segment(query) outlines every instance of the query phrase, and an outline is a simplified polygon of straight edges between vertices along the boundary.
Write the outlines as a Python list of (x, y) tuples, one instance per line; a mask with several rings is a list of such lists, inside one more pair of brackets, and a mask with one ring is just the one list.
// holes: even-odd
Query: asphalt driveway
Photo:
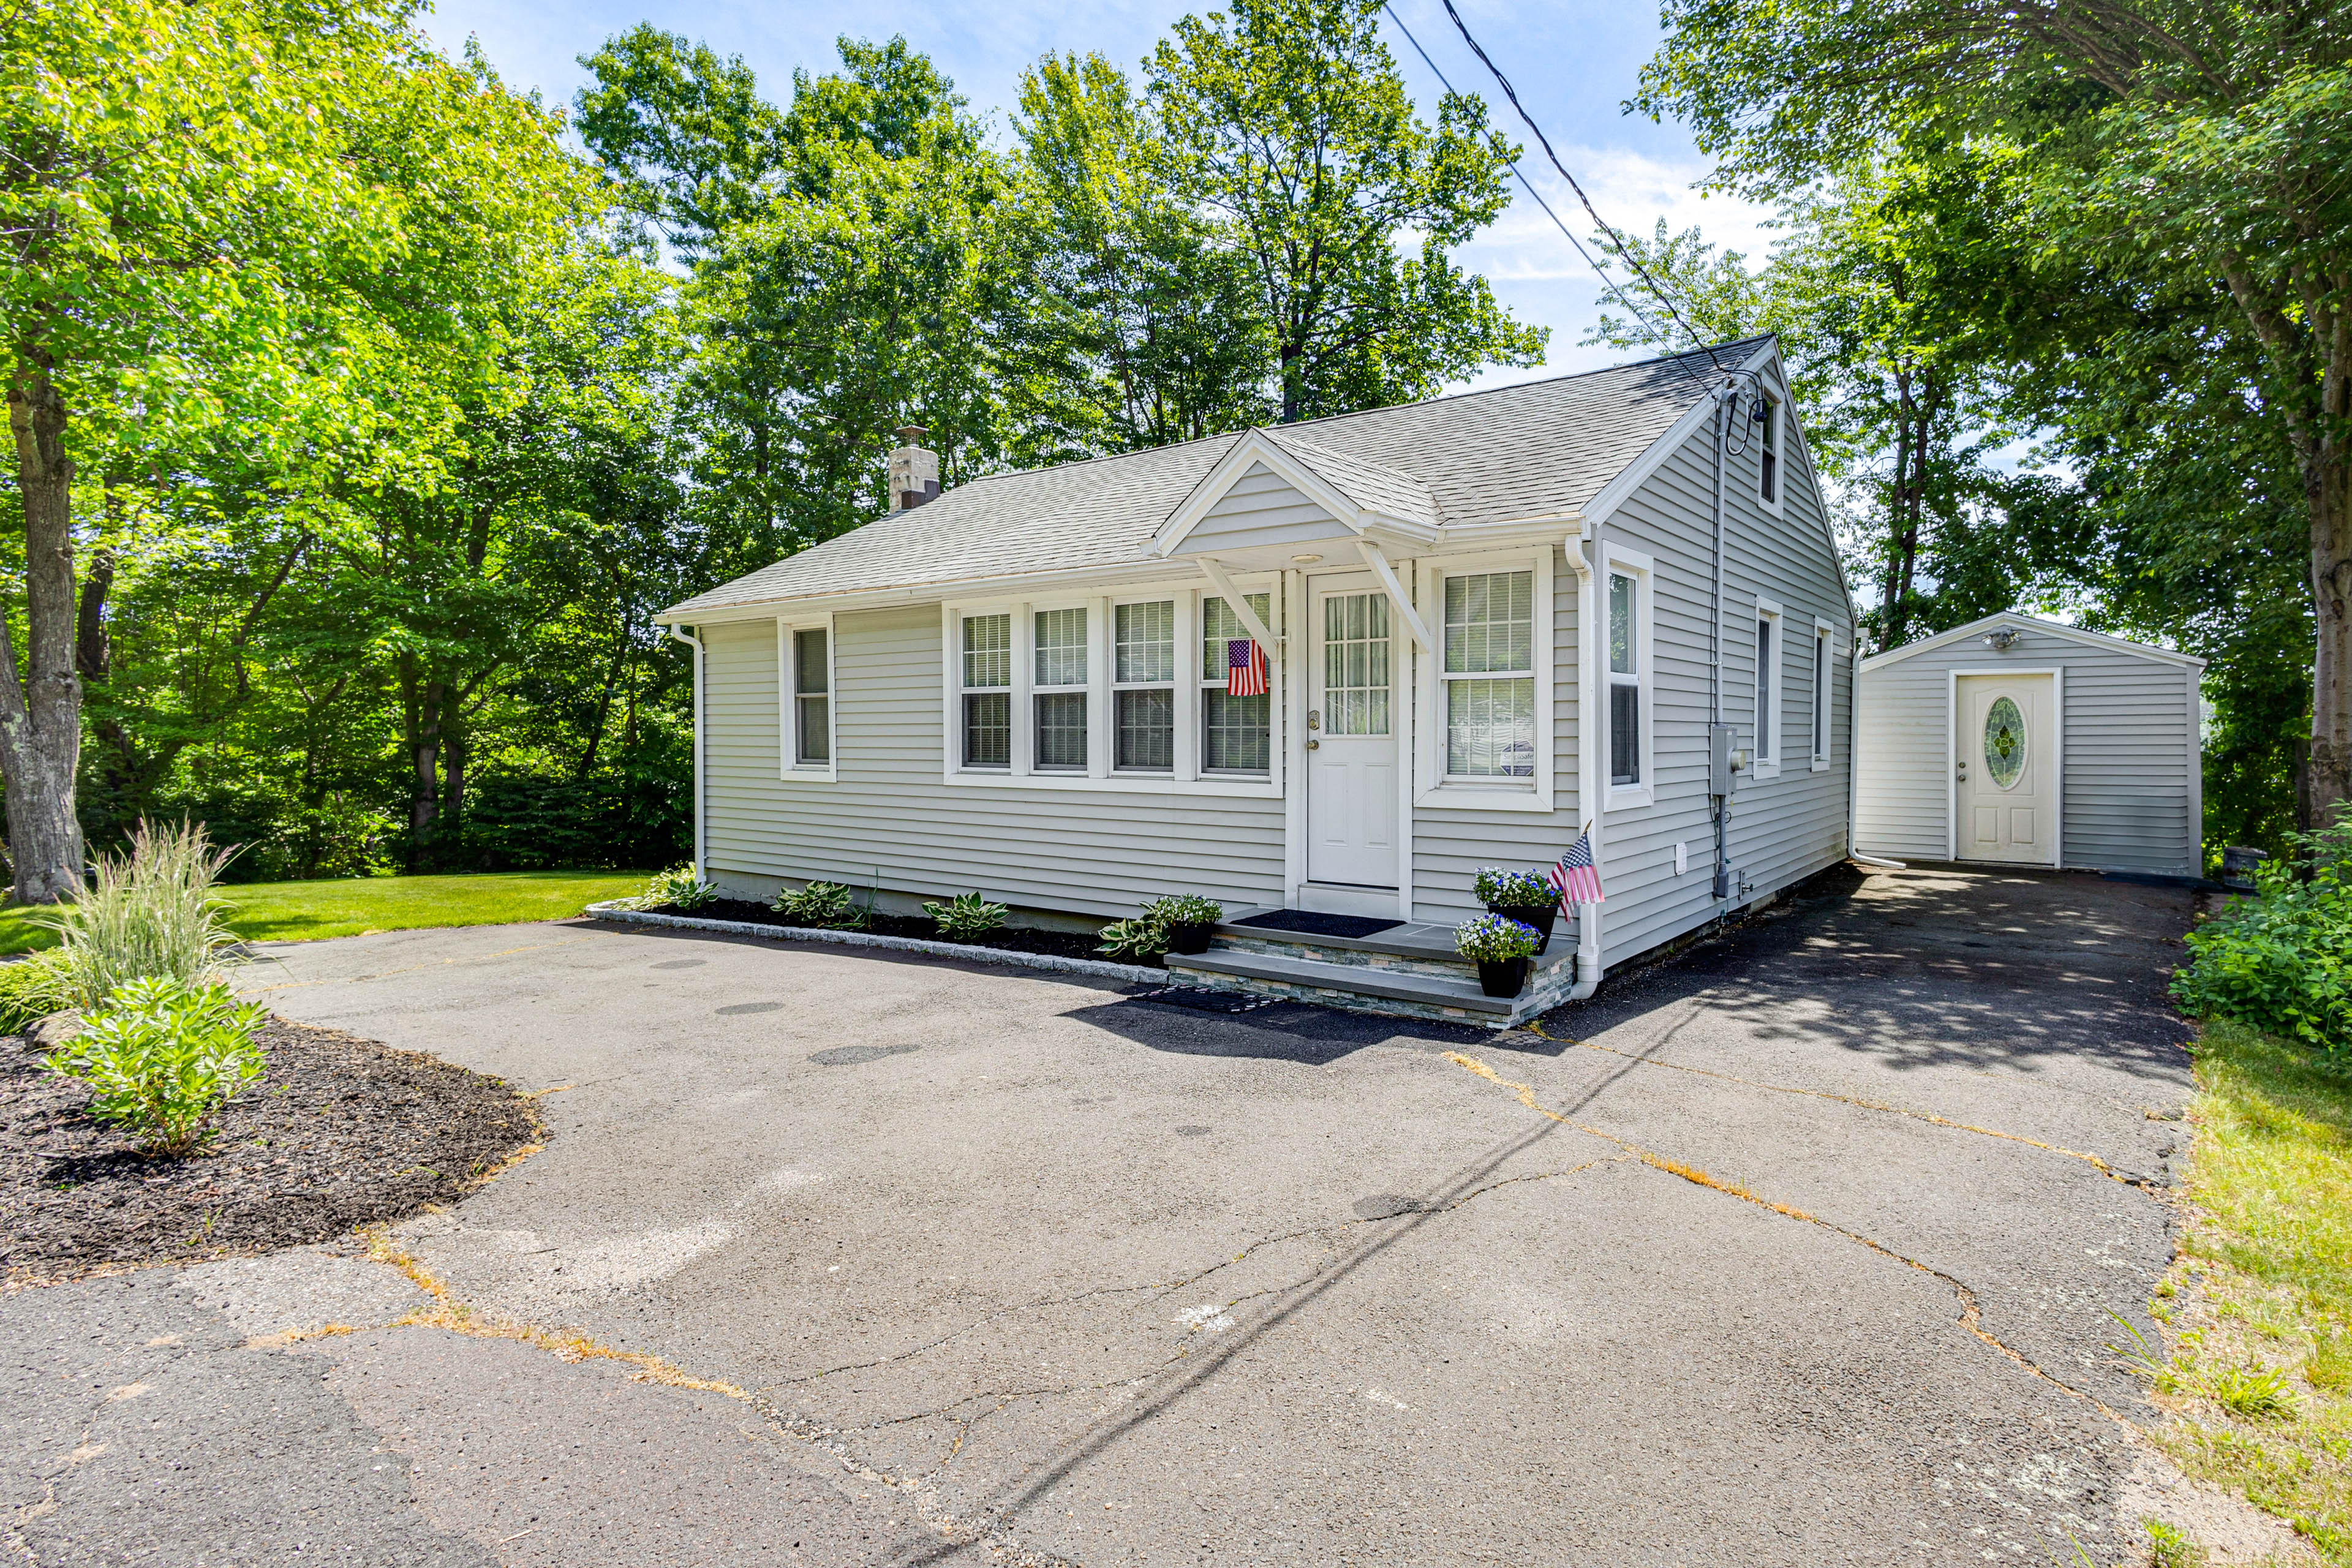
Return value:
[[(1191, 1013), (1065, 978), (819, 947), (574, 924), (400, 933), (277, 948), (248, 988), (286, 1015), (427, 1050), (542, 1091), (550, 1146), (455, 1208), (398, 1227), (406, 1276), (346, 1246), (25, 1291), (0, 1302), (6, 1462), (18, 1549), (38, 1563), (1153, 1563), (1780, 1564), (2123, 1562), (2155, 1482), (2123, 1419), (2148, 1414), (2106, 1350), (2165, 1268), (2189, 1066), (2161, 987), (2190, 914), (2187, 894), (2081, 876), (1885, 874), (1605, 986), (1600, 997), (1503, 1037), (1282, 1005), (1234, 1016)], [(444, 1326), (386, 1326), (422, 1308)]]

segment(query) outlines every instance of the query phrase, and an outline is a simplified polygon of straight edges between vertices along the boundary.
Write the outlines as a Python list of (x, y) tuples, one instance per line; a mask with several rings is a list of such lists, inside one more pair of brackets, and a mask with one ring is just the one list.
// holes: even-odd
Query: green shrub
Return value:
[(1101, 929), (1098, 952), (1110, 957), (1141, 961), (1148, 961), (1165, 952), (1167, 946), (1167, 929), (1159, 921), (1147, 916), (1108, 923)]
[(717, 887), (700, 879), (694, 866), (689, 863), (659, 872), (648, 879), (645, 891), (634, 903), (639, 909), (674, 908), (689, 910), (708, 907), (724, 896)]
[(2184, 1010), (2200, 1016), (2227, 1016), (2334, 1053), (2352, 1053), (2352, 823), (2296, 837), (2298, 858), (2273, 859), (2256, 868), (2257, 896), (2238, 900), (2187, 936), (2193, 960), (2172, 981), (2172, 994)]
[(0, 1033), (20, 1033), (41, 1017), (77, 1005), (68, 957), (59, 947), (42, 950), (19, 960), (0, 964)]
[(1507, 917), (1489, 914), (1477, 916), (1455, 928), (1457, 950), (1462, 956), (1475, 962), (1496, 962), (1532, 955), (1541, 943), (1541, 936), (1534, 928)]
[(1216, 901), (1201, 896), (1185, 895), (1165, 897), (1147, 901), (1143, 907), (1144, 917), (1158, 923), (1163, 929), (1177, 925), (1213, 924), (1223, 919), (1223, 908)]
[(865, 915), (854, 908), (851, 890), (846, 885), (818, 880), (812, 881), (800, 890), (782, 889), (770, 907), (794, 923), (814, 927), (834, 929), (859, 927), (866, 923)]
[(239, 1005), (224, 984), (192, 985), (161, 975), (140, 978), (114, 990), (83, 1032), (43, 1060), (47, 1070), (87, 1082), (93, 1091), (92, 1114), (131, 1130), (151, 1152), (174, 1156), (203, 1143), (219, 1110), (262, 1076), (267, 1059), (253, 1037), (268, 1015), (259, 1005)]
[(71, 1005), (86, 1012), (96, 1011), (118, 989), (143, 977), (165, 977), (194, 988), (214, 984), (225, 973), (224, 952), (236, 941), (219, 915), (222, 901), (214, 893), (221, 871), (237, 849), (212, 847), (202, 824), (158, 827), (142, 821), (134, 831), (127, 852), (98, 856), (90, 886), (47, 915), (58, 933)]
[(1560, 891), (1550, 883), (1542, 870), (1516, 871), (1496, 867), (1483, 867), (1475, 873), (1474, 892), (1480, 901), (1492, 905), (1542, 908), (1558, 904)]
[(982, 894), (976, 891), (955, 896), (949, 902), (925, 901), (920, 907), (936, 923), (940, 938), (956, 942), (973, 942), (1003, 927), (1010, 911), (1005, 905), (987, 901)]

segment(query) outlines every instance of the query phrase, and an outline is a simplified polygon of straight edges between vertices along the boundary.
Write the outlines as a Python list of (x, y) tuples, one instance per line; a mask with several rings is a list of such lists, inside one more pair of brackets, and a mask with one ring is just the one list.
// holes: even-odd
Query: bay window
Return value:
[(1444, 577), (1443, 659), (1439, 672), (1445, 727), (1444, 773), (1449, 778), (1532, 779), (1535, 770), (1534, 574), (1526, 571), (1455, 574)]

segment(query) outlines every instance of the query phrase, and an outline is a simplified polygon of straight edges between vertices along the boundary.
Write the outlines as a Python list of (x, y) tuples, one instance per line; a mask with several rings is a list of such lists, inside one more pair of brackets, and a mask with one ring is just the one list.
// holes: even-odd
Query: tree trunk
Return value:
[(2312, 722), (2306, 787), (2299, 805), (2299, 825), (2309, 831), (2335, 825), (2352, 796), (2352, 455), (2342, 441), (2324, 441), (2305, 477), (2312, 511), (2312, 577), (2316, 619)]
[(11, 632), (0, 616), (0, 775), (4, 775), (10, 852), (18, 902), (50, 903), (79, 891), (82, 885), (83, 845), (74, 801), (80, 732), (80, 683), (75, 667), (77, 628), (71, 531), (72, 464), (64, 448), (68, 413), (44, 364), (22, 362), (7, 398), (25, 517), (26, 557), (26, 668), (20, 676)]
[(404, 670), (403, 679), (408, 745), (412, 766), (408, 868), (412, 874), (424, 869), (428, 838), (436, 820), (439, 805), (439, 775), (443, 683), (436, 679), (419, 679), (415, 670)]

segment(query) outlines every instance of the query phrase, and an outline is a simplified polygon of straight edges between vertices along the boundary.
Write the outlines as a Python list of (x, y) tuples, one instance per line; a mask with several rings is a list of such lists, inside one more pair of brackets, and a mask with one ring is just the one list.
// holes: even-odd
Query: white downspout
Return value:
[[(1594, 836), (1592, 845), (1596, 865), (1600, 859), (1601, 816), (1599, 797), (1596, 649), (1602, 645), (1598, 625), (1599, 591), (1594, 567), (1584, 552), (1593, 538), (1591, 521), (1580, 520), (1579, 533), (1566, 542), (1566, 555), (1579, 576), (1577, 626), (1579, 715), (1577, 805), (1580, 815), (1589, 814)], [(1581, 1000), (1592, 995), (1601, 977), (1601, 906), (1595, 904), (1578, 905), (1578, 947), (1576, 954), (1576, 981), (1568, 994), (1568, 1000)]]
[(704, 647), (697, 636), (683, 632), (675, 624), (667, 628), (671, 637), (693, 648), (692, 712), (694, 730), (693, 753), (695, 837), (694, 869), (697, 882), (707, 881), (707, 834), (705, 800)]

